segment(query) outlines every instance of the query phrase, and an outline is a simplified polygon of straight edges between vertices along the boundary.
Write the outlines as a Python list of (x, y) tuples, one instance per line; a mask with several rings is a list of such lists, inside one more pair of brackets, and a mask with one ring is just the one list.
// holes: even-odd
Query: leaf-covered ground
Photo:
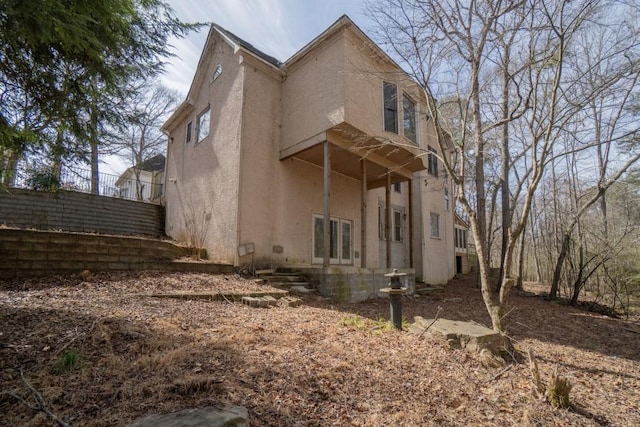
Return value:
[[(518, 351), (533, 349), (544, 382), (554, 367), (573, 384), (571, 410), (555, 409), (532, 397), (529, 364), (516, 351), (506, 368), (485, 367), (479, 355), (451, 349), (439, 341), (385, 328), (379, 318), (388, 318), (388, 302), (382, 299), (359, 304), (334, 304), (317, 296), (305, 297), (302, 307), (254, 308), (226, 301), (190, 301), (152, 298), (143, 294), (176, 290), (236, 291), (262, 289), (266, 286), (239, 277), (147, 272), (127, 274), (100, 273), (86, 279), (74, 276), (0, 283), (0, 425), (54, 425), (53, 416), (73, 426), (122, 426), (144, 415), (205, 406), (243, 405), (248, 408), (253, 426), (351, 425), (355, 426), (506, 425), (571, 426), (595, 425), (640, 426), (640, 326), (637, 319), (617, 320), (547, 302), (533, 292), (514, 293), (508, 317), (509, 333)], [(410, 320), (415, 316), (432, 317), (441, 306), (439, 317), (490, 324), (481, 297), (471, 278), (451, 282), (440, 296), (403, 298), (404, 315)], [(33, 410), (36, 395), (49, 413)]]

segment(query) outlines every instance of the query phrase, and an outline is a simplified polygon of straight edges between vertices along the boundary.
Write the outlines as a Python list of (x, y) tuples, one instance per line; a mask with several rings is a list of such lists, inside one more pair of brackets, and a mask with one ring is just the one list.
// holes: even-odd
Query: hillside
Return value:
[[(32, 410), (13, 396), (20, 396), (32, 406), (37, 391), (51, 414), (72, 425), (99, 426), (124, 425), (143, 415), (211, 405), (243, 405), (249, 409), (252, 425), (351, 425), (360, 426), (393, 425), (563, 425), (640, 425), (640, 329), (639, 322), (614, 319), (547, 302), (533, 292), (514, 293), (508, 317), (509, 333), (518, 351), (534, 350), (544, 380), (556, 365), (560, 374), (572, 382), (573, 409), (555, 409), (531, 396), (529, 367), (522, 355), (514, 353), (507, 368), (484, 367), (480, 356), (449, 348), (441, 342), (385, 328), (380, 318), (388, 318), (388, 301), (380, 300), (350, 305), (338, 305), (316, 296), (306, 297), (300, 307), (253, 308), (229, 301), (188, 301), (140, 296), (154, 291), (189, 290), (232, 291), (265, 286), (234, 276), (213, 275), (148, 273), (128, 274), (98, 274), (85, 281), (76, 276), (6, 282), (0, 284), (0, 425), (55, 425), (45, 412)], [(432, 317), (441, 306), (440, 317), (490, 324), (479, 293), (471, 278), (450, 283), (441, 296), (404, 298), (404, 314), (410, 321), (415, 316)]]

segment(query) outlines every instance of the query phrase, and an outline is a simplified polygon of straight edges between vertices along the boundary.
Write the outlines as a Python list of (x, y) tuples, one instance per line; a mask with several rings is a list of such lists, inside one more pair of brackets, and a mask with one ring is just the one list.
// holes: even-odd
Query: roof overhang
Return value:
[(362, 161), (366, 162), (366, 176), (367, 188), (372, 189), (386, 186), (388, 174), (391, 179), (391, 184), (412, 179), (414, 173), (426, 169), (422, 160), (423, 154), (420, 148), (411, 144), (401, 144), (371, 136), (345, 123), (342, 123), (326, 131), (318, 134), (280, 152), (280, 160), (293, 157), (321, 167), (324, 165), (323, 142), (327, 141), (332, 145), (331, 158), (331, 171), (359, 180), (363, 178)]
[(180, 105), (174, 112), (165, 122), (161, 127), (160, 130), (164, 133), (168, 135), (185, 116), (190, 112), (194, 105), (186, 99)]

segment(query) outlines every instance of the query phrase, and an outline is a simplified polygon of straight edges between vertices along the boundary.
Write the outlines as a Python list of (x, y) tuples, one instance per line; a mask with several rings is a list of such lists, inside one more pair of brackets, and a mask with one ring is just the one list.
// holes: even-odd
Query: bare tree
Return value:
[[(550, 161), (566, 154), (556, 143), (567, 137), (566, 126), (575, 122), (589, 100), (598, 98), (601, 92), (597, 87), (580, 93), (576, 88), (590, 64), (576, 59), (579, 52), (573, 49), (576, 39), (605, 23), (600, 12), (611, 5), (591, 0), (567, 1), (535, 0), (526, 1), (406, 0), (384, 0), (370, 3), (368, 10), (379, 31), (374, 35), (423, 88), (430, 116), (441, 130), (436, 135), (442, 154), (451, 138), (462, 161), (455, 166), (446, 155), (440, 159), (457, 187), (457, 201), (469, 218), (478, 256), (482, 294), (494, 329), (503, 331), (510, 289), (515, 285), (514, 253), (531, 213), (534, 197)], [(493, 229), (488, 217), (491, 211), (487, 205), (488, 190), (494, 182), (500, 182), (502, 241), (499, 264), (503, 272), (498, 294), (493, 293), (489, 281), (490, 259), (489, 245)], [(458, 120), (448, 120), (440, 114), (438, 99), (457, 99), (460, 105)], [(608, 77), (603, 75), (602, 86), (609, 85)], [(494, 160), (490, 155), (497, 150), (500, 154)], [(516, 216), (513, 206), (519, 206)]]
[(163, 86), (149, 82), (142, 82), (135, 90), (136, 95), (131, 98), (130, 103), (126, 107), (126, 120), (117, 133), (116, 139), (112, 142), (111, 147), (117, 151), (130, 165), (134, 174), (136, 182), (136, 195), (138, 199), (142, 199), (142, 183), (140, 179), (141, 167), (144, 161), (166, 150), (166, 138), (159, 129), (170, 113), (176, 109), (179, 97), (177, 93)]

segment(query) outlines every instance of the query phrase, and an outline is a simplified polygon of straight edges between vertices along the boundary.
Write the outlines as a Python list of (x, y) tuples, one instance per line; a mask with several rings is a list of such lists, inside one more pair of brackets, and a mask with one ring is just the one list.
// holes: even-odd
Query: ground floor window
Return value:
[(455, 245), (456, 249), (465, 250), (466, 250), (467, 246), (467, 230), (461, 229), (460, 229), (456, 227), (455, 230)]
[[(330, 264), (352, 264), (352, 257), (353, 239), (352, 226), (353, 222), (351, 220), (331, 217), (330, 222), (330, 242), (329, 246)], [(320, 214), (313, 214), (313, 263), (322, 263), (324, 259), (324, 216)]]

